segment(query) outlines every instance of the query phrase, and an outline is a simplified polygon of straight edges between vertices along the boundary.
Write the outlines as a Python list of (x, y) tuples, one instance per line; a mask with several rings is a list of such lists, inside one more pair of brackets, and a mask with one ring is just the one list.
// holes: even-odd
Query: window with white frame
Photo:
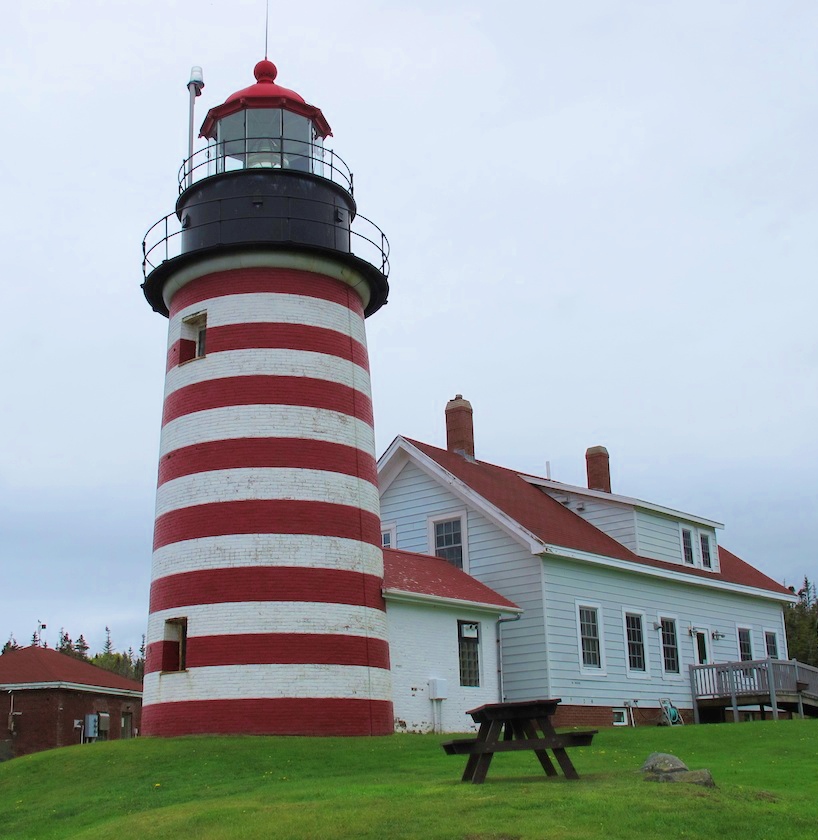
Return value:
[(776, 631), (769, 631), (765, 631), (765, 639), (766, 653), (768, 658), (777, 659), (779, 658), (777, 635)]
[(752, 640), (751, 628), (742, 627), (738, 627), (738, 641), (740, 661), (749, 661), (753, 659)]
[(458, 639), (460, 682), (460, 686), (480, 687), (479, 647), (480, 639), (480, 624), (475, 622), (458, 621)]
[(627, 647), (627, 670), (631, 672), (646, 672), (646, 661), (644, 635), (644, 616), (640, 613), (625, 612), (625, 628)]
[(663, 617), (660, 619), (661, 631), (661, 638), (663, 662), (663, 669), (666, 674), (680, 674), (680, 661), (679, 654), (677, 624), (676, 620), (672, 618)]
[(381, 534), (382, 540), (382, 548), (392, 549), (396, 548), (396, 525), (392, 523), (390, 524), (382, 524), (382, 530)]
[(700, 532), (699, 535), (701, 554), (701, 559), (703, 568), (712, 569), (713, 566), (712, 561), (710, 537), (707, 533)]
[(603, 669), (602, 649), (598, 607), (587, 605), (578, 605), (578, 619), (582, 668)]
[(683, 557), (685, 564), (694, 565), (693, 535), (691, 529), (687, 528), (681, 528), (682, 539)]
[(450, 515), (429, 518), (429, 536), (430, 552), (452, 564), (459, 569), (467, 570), (466, 516), (464, 511), (454, 515)]

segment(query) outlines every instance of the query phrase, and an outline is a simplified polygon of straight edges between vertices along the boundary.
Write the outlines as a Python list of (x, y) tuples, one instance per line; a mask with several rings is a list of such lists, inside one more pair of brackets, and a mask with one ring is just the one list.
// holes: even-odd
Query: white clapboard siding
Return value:
[(657, 515), (643, 510), (636, 510), (636, 525), (637, 553), (643, 556), (659, 560), (679, 563), (683, 562), (679, 521), (674, 519)]
[[(669, 697), (678, 705), (689, 708), (691, 701), (688, 666), (695, 663), (694, 639), (687, 632), (690, 626), (707, 629), (712, 663), (738, 660), (737, 625), (752, 629), (754, 651), (764, 652), (764, 629), (773, 629), (778, 633), (779, 653), (783, 658), (785, 651), (781, 606), (772, 601), (708, 590), (702, 588), (584, 564), (550, 556), (543, 564), (548, 614), (547, 627), (552, 679), (551, 692), (565, 703), (608, 705), (621, 705), (626, 700), (638, 699), (645, 707), (657, 707), (659, 697)], [(576, 602), (600, 605), (605, 647), (606, 674), (597, 676), (580, 673)], [(644, 628), (648, 666), (646, 676), (629, 676), (626, 667), (626, 647), (623, 614), (624, 610), (645, 613)], [(676, 617), (681, 666), (679, 675), (664, 675), (662, 667), (661, 633), (652, 627), (661, 616)], [(724, 638), (716, 641), (709, 638), (713, 630), (724, 634)]]

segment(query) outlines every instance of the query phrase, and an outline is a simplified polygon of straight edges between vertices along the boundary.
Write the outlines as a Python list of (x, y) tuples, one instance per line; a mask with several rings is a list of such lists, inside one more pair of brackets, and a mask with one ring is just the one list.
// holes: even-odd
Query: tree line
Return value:
[[(102, 650), (89, 656), (90, 647), (82, 633), (74, 642), (62, 627), (59, 633), (59, 640), (55, 650), (62, 653), (130, 679), (141, 681), (144, 675), (145, 659), (145, 635), (142, 636), (142, 643), (137, 653), (130, 647), (125, 652), (117, 652), (114, 648), (109, 627), (105, 626), (105, 639)], [(12, 634), (0, 651), (0, 655), (22, 648)], [(48, 648), (47, 643), (41, 640), (39, 629), (32, 635), (31, 644)]]
[(795, 604), (788, 605), (785, 609), (785, 620), (789, 657), (818, 668), (818, 595), (815, 584), (805, 577), (802, 587), (796, 591), (794, 587), (790, 587), (791, 591), (799, 598)]

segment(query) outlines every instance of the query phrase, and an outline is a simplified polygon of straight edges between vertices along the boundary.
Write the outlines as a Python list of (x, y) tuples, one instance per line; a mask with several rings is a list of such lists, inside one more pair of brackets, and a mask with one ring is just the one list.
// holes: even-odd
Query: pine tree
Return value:
[(791, 589), (798, 597), (798, 601), (794, 604), (788, 606), (785, 612), (785, 622), (787, 635), (789, 656), (803, 663), (818, 667), (818, 602), (815, 585), (805, 576), (802, 588), (796, 593)]
[[(17, 642), (15, 637), (11, 633), (8, 640), (0, 651), (0, 655), (7, 653), (14, 650), (19, 650), (21, 646)], [(144, 635), (143, 638), (144, 641)]]
[(90, 648), (84, 637), (81, 633), (74, 645), (75, 654), (77, 655), (77, 658), (87, 661), (88, 659), (87, 653)]
[(57, 648), (58, 652), (72, 656), (74, 656), (76, 652), (72, 641), (69, 635), (65, 632), (64, 628), (60, 628), (59, 635), (59, 640)]

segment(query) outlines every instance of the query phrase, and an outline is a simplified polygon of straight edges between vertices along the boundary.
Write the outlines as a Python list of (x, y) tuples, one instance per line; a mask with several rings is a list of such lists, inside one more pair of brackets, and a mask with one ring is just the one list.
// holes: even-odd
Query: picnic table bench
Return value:
[(469, 755), (462, 779), (477, 784), (483, 783), (495, 753), (525, 750), (533, 750), (548, 777), (559, 775), (547, 752), (550, 749), (567, 779), (575, 779), (579, 777), (566, 751), (570, 747), (589, 746), (597, 730), (590, 730), (557, 734), (551, 720), (561, 699), (486, 704), (468, 712), (479, 726), (477, 737), (468, 739), (457, 739), (444, 742), (441, 746), (448, 755)]

